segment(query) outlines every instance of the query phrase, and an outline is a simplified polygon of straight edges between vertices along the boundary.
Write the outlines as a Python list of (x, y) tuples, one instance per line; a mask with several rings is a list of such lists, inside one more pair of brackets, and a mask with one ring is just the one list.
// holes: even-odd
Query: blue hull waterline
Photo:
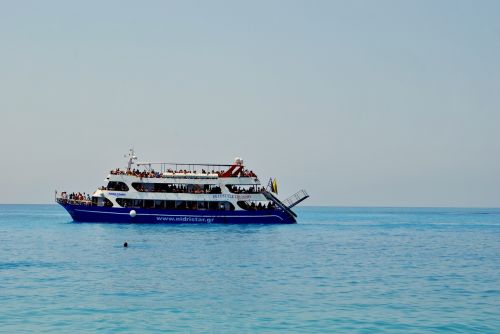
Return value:
[(130, 208), (105, 207), (76, 205), (72, 204), (61, 204), (67, 211), (75, 222), (123, 223), (162, 224), (185, 224), (189, 223), (200, 224), (206, 223), (223, 224), (291, 224), (296, 223), (295, 217), (283, 211), (278, 210), (262, 211), (227, 211), (173, 210), (151, 209), (143, 209), (137, 208), (133, 210), (137, 213), (133, 218), (130, 214)]

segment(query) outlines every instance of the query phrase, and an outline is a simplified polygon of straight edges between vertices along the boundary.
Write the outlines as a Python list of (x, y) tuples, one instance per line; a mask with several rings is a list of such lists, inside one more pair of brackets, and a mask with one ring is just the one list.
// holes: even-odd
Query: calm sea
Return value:
[[(500, 333), (500, 209), (445, 209), (305, 207), (297, 209), (300, 220), (298, 225), (269, 226), (179, 225), (130, 225), (73, 223), (64, 210), (54, 205), (0, 205), (0, 332), (11, 333), (121, 332), (128, 333), (154, 332), (269, 333), (343, 332), (348, 333)], [(121, 247), (128, 240), (129, 248)]]

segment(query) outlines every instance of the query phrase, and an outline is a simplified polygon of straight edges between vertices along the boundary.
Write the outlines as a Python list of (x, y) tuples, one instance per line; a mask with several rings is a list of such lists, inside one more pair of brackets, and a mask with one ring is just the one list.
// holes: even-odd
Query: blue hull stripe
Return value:
[[(277, 215), (253, 215), (237, 216), (215, 215), (202, 215), (204, 214), (196, 215), (184, 215), (162, 214), (155, 214), (137, 213), (136, 217), (139, 216), (150, 216), (173, 217), (195, 217), (218, 218), (254, 218), (271, 217), (275, 217), (283, 221), (283, 218)], [(130, 215), (126, 212), (112, 212), (98, 211), (88, 210), (74, 209), (74, 211), (84, 212), (89, 213), (107, 214), (124, 215)]]

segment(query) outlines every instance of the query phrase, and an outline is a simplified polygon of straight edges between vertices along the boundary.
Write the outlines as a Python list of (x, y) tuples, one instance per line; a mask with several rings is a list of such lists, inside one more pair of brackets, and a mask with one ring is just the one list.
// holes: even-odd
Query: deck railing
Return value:
[(57, 199), (56, 197), (56, 202), (60, 204), (66, 204), (79, 205), (88, 206), (92, 205), (92, 202), (89, 200), (79, 200), (69, 199), (58, 197)]

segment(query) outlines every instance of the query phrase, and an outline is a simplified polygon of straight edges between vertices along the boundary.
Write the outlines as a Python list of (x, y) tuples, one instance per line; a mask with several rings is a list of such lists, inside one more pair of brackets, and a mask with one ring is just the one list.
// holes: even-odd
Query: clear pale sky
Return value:
[(268, 1), (0, 1), (0, 145), (1, 152), (0, 203), (51, 203), (54, 189), (89, 192), (102, 185), (109, 169), (126, 165), (123, 156), (132, 145), (142, 160), (230, 163), (237, 155), (266, 182), (269, 176), (277, 177), (283, 198), (304, 187), (311, 195), (308, 205), (499, 207), (500, 199), (500, 1)]

